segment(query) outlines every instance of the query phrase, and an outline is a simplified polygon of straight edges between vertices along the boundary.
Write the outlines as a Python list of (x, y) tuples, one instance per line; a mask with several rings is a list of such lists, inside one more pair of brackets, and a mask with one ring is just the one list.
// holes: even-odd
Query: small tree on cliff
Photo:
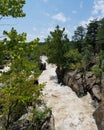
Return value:
[(56, 66), (64, 67), (66, 64), (66, 60), (64, 56), (65, 54), (69, 49), (69, 39), (68, 39), (66, 34), (63, 32), (65, 32), (65, 28), (61, 29), (60, 28), (59, 26), (56, 26), (56, 29), (52, 32), (50, 32), (50, 34), (46, 40), (47, 45), (48, 49), (47, 48), (48, 53), (47, 51), (48, 59), (48, 61), (51, 63), (58, 65)]
[(71, 42), (69, 42), (69, 39), (68, 39), (66, 34), (64, 33), (65, 29), (66, 28), (60, 29), (58, 25), (55, 30), (52, 32), (50, 32), (50, 37), (49, 35), (47, 39), (46, 40), (48, 50), (47, 48), (48, 62), (49, 60), (49, 62), (57, 65), (56, 74), (57, 72), (58, 81), (59, 83), (63, 82), (63, 77), (67, 69), (76, 69), (74, 68), (81, 66), (78, 64), (80, 61), (81, 56), (78, 50), (77, 49), (73, 49), (72, 46)]

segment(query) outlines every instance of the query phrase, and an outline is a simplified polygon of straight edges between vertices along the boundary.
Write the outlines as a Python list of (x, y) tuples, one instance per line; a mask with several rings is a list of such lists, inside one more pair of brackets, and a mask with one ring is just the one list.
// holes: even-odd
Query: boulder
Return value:
[(82, 81), (81, 74), (76, 72), (78, 71), (76, 70), (77, 71), (67, 72), (64, 76), (64, 83), (70, 87), (71, 87), (73, 91), (75, 91), (78, 96), (81, 97), (83, 94), (84, 96), (83, 82)]

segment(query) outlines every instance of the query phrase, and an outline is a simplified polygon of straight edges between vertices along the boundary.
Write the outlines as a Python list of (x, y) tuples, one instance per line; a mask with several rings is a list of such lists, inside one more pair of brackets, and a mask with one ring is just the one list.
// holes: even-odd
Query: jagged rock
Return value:
[(98, 130), (104, 130), (104, 101), (97, 109), (94, 113), (93, 115), (94, 115), (95, 120), (98, 127)]
[(76, 74), (75, 79), (77, 80), (81, 79), (81, 74)]
[(96, 78), (96, 76), (92, 73), (94, 72), (89, 71), (88, 70), (84, 76), (83, 75), (82, 73), (77, 71), (77, 70), (71, 72), (69, 71), (66, 73), (65, 74), (63, 79), (64, 83), (65, 84), (72, 88), (73, 92), (74, 90), (78, 96), (81, 97), (87, 94), (88, 91), (91, 95), (92, 99), (99, 101), (97, 102), (101, 101), (101, 91), (100, 80)]
[(50, 113), (51, 114), (47, 115), (46, 119), (47, 119), (42, 126), (41, 130), (55, 130), (54, 118), (52, 114)]
[(87, 72), (85, 76), (86, 84), (88, 90), (92, 89), (94, 84), (95, 84), (96, 80), (96, 79), (95, 75), (91, 72), (89, 72), (91, 71)]
[(86, 74), (86, 77), (87, 79), (93, 77), (94, 74), (90, 71), (89, 70)]
[(67, 72), (64, 76), (64, 83), (70, 87), (72, 88), (72, 90), (76, 92), (76, 93), (79, 97), (83, 95), (84, 95), (83, 82), (82, 84), (81, 74), (76, 72), (78, 71), (76, 70), (72, 72)]
[(100, 86), (98, 85), (94, 85), (92, 89), (92, 91), (95, 97), (98, 101), (101, 101), (101, 93)]
[(13, 125), (8, 129), (11, 130), (27, 130), (30, 126), (30, 122), (27, 120), (18, 120), (17, 122), (13, 123)]
[(101, 98), (101, 104), (100, 105), (96, 110), (93, 115), (94, 115), (95, 120), (98, 127), (98, 130), (104, 130), (104, 71), (102, 74), (101, 84), (102, 88), (101, 94), (100, 92)]
[[(24, 114), (21, 118), (12, 124), (9, 128), (9, 130), (20, 130), (35, 129), (36, 128), (38, 130), (55, 130), (54, 119), (53, 115), (52, 114), (51, 110), (47, 112), (44, 118), (45, 119), (41, 121), (43, 122), (38, 123), (40, 124), (40, 126), (36, 126), (38, 125), (35, 121), (34, 119), (33, 108), (29, 108), (28, 113)], [(40, 113), (45, 111), (46, 107), (47, 106), (42, 105), (44, 106), (38, 106), (37, 110), (41, 112)]]

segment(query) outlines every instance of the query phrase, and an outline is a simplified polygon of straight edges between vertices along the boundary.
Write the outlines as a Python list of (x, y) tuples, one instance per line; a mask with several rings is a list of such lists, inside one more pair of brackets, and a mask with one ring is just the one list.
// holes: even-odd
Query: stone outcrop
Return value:
[(98, 127), (98, 130), (104, 130), (104, 103), (101, 103), (101, 104), (94, 113), (93, 115), (94, 115), (95, 120)]
[(97, 102), (101, 101), (101, 89), (100, 82), (91, 71), (87, 71), (85, 75), (82, 74), (84, 73), (79, 72), (76, 70), (74, 71), (69, 72), (71, 71), (69, 71), (65, 73), (63, 80), (65, 84), (71, 87), (73, 91), (75, 91), (78, 96), (81, 97), (87, 94), (88, 91), (91, 95), (92, 97), (92, 99), (99, 101)]
[(46, 118), (46, 119), (43, 124), (41, 128), (41, 130), (55, 130), (54, 117), (52, 114), (53, 113), (49, 113)]
[(95, 120), (98, 127), (98, 130), (104, 130), (104, 71), (102, 74), (101, 86), (102, 84), (101, 88), (102, 86), (101, 97), (101, 101), (102, 101), (100, 105), (96, 110), (93, 115), (94, 115)]
[(99, 78), (97, 78), (91, 70), (90, 68), (84, 75), (79, 71), (80, 72), (76, 71), (70, 71), (66, 72), (63, 79), (64, 83), (72, 88), (72, 90), (74, 90), (79, 97), (83, 96), (89, 92), (93, 100), (95, 101), (94, 106), (97, 108), (93, 115), (94, 115), (95, 120), (98, 127), (98, 130), (104, 130), (104, 71), (102, 74), (101, 82)]
[[(9, 128), (9, 130), (25, 130), (29, 129), (27, 130), (31, 129), (44, 130), (55, 130), (54, 119), (53, 115), (52, 114), (51, 110), (47, 112), (44, 118), (45, 119), (40, 122), (39, 121), (39, 125), (36, 121), (35, 123), (34, 116), (35, 116), (31, 110), (30, 108), (30, 111), (22, 116), (21, 118), (12, 124)], [(43, 111), (47, 108), (42, 106), (40, 109), (40, 107), (36, 108), (41, 112), (39, 113), (43, 112), (45, 112)]]
[[(35, 127), (33, 123), (28, 119), (24, 118), (25, 119), (18, 120), (18, 121), (13, 123), (13, 125), (8, 129), (11, 130), (24, 130), (31, 129), (31, 128), (35, 129)], [(53, 115), (48, 114), (45, 119), (43, 125), (42, 124), (41, 128), (38, 129), (40, 130), (55, 130), (54, 127), (54, 119)]]

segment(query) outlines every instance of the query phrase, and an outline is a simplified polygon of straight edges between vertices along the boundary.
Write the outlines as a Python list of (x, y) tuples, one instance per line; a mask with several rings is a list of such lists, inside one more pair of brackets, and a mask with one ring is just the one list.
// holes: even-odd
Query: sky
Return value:
[(69, 39), (71, 38), (76, 28), (81, 25), (85, 26), (85, 25), (89, 23), (89, 21), (94, 19), (97, 18), (97, 19), (102, 18), (104, 17), (104, 0), (26, 0), (26, 3), (23, 9), (26, 14), (26, 17), (22, 18), (15, 18), (7, 17), (9, 18), (4, 18), (1, 20), (0, 21), (0, 36), (2, 36), (3, 29), (4, 30), (10, 31), (13, 26), (17, 31), (19, 33), (26, 32), (27, 34), (27, 41), (31, 41), (37, 38), (37, 37), (41, 39), (40, 40), (42, 43), (46, 37), (50, 34), (50, 31), (54, 31), (55, 27), (59, 24), (60, 28), (64, 28), (65, 26), (66, 31), (66, 35), (67, 33)]

